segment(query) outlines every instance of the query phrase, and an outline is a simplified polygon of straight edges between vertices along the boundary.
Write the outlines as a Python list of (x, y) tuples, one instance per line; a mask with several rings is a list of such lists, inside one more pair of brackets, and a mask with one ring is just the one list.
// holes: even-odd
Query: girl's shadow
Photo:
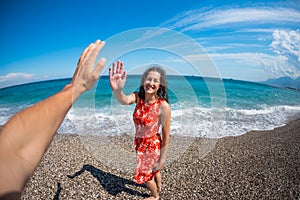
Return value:
[(146, 188), (145, 184), (141, 185), (140, 185), (130, 180), (125, 179), (107, 172), (105, 172), (91, 165), (84, 165), (82, 169), (74, 174), (75, 175), (67, 175), (68, 177), (72, 179), (80, 175), (84, 172), (87, 171), (91, 173), (99, 182), (106, 191), (110, 194), (115, 196), (121, 192), (125, 192), (131, 195), (144, 197), (148, 197), (149, 195), (141, 193), (135, 190), (126, 187), (126, 185), (129, 185)]

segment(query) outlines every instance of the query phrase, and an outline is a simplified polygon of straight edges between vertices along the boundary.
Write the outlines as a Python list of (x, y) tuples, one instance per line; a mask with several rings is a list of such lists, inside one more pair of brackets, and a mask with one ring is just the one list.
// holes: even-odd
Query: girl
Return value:
[[(160, 172), (166, 160), (166, 156), (169, 143), (170, 133), (170, 117), (171, 113), (168, 101), (166, 74), (164, 70), (158, 66), (154, 66), (146, 70), (142, 77), (139, 92), (136, 92), (126, 95), (122, 92), (126, 81), (126, 71), (123, 72), (124, 64), (118, 60), (117, 64), (113, 63), (112, 67), (109, 68), (110, 84), (116, 98), (121, 104), (126, 105), (137, 103), (133, 115), (133, 119), (136, 130), (134, 143), (137, 156), (136, 163), (136, 168), (134, 176), (134, 181), (140, 184), (146, 183), (147, 187), (151, 193), (151, 197), (146, 199), (159, 199), (158, 193), (161, 189), (161, 174)], [(161, 125), (162, 131), (162, 138), (158, 132)]]

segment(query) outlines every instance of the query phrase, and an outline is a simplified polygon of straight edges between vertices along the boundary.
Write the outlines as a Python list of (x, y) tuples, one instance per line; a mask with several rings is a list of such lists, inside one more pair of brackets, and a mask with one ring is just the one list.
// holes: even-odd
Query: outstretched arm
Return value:
[(105, 43), (98, 40), (96, 42), (89, 45), (82, 54), (78, 62), (76, 70), (73, 76), (71, 84), (66, 85), (63, 90), (44, 100), (14, 115), (4, 126), (0, 135), (0, 198), (8, 194), (13, 194), (20, 195), (23, 188), (28, 179), (33, 173), (51, 142), (54, 136), (56, 131), (60, 125), (68, 111), (81, 94), (92, 88), (98, 79), (101, 71), (105, 64), (105, 58), (101, 58), (95, 66), (94, 65), (99, 52), (103, 47)]
[(126, 80), (126, 71), (123, 72), (124, 65), (123, 62), (119, 61), (118, 60), (117, 65), (117, 67), (115, 63), (113, 63), (111, 68), (109, 68), (110, 84), (116, 98), (122, 105), (128, 105), (133, 103), (136, 102), (136, 97), (135, 93), (131, 93), (130, 95), (125, 95), (122, 90), (124, 88)]

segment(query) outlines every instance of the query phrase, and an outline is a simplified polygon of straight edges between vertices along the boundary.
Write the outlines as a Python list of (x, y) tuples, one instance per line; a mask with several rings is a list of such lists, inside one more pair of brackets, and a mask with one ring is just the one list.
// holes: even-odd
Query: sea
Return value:
[[(196, 76), (167, 76), (169, 101), (171, 112), (171, 134), (177, 135), (198, 137), (217, 138), (241, 135), (252, 130), (271, 130), (277, 127), (283, 126), (289, 122), (300, 117), (300, 91), (258, 83), (238, 80), (213, 78), (208, 78)], [(109, 76), (102, 76), (94, 87), (79, 98), (70, 109), (58, 130), (58, 133), (65, 134), (121, 135), (122, 134), (134, 134), (135, 129), (133, 124), (132, 115), (135, 105), (122, 105), (117, 102), (112, 92), (109, 82)], [(64, 88), (66, 84), (70, 83), (71, 79), (67, 79), (52, 80), (19, 85), (0, 89), (0, 125), (4, 125), (12, 115), (54, 94)], [(141, 77), (138, 75), (128, 75), (125, 87), (123, 91), (127, 94), (138, 90)]]

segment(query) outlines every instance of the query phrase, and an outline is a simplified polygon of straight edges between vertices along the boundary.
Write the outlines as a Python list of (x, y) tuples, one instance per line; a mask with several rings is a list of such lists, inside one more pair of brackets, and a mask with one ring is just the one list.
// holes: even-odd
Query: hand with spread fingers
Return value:
[(75, 72), (73, 76), (71, 84), (75, 85), (74, 86), (74, 94), (76, 97), (86, 91), (92, 88), (98, 79), (101, 71), (103, 68), (105, 64), (105, 58), (101, 58), (97, 63), (95, 67), (94, 64), (98, 55), (100, 50), (104, 47), (105, 43), (105, 42), (98, 40), (96, 42), (89, 45), (82, 54), (78, 62), (76, 71)]
[(124, 67), (124, 66), (123, 62), (119, 61), (117, 63), (117, 67), (115, 63), (113, 63), (111, 68), (109, 68), (110, 84), (112, 88), (113, 91), (120, 90), (122, 90), (124, 88), (126, 80), (126, 71), (123, 71)]

